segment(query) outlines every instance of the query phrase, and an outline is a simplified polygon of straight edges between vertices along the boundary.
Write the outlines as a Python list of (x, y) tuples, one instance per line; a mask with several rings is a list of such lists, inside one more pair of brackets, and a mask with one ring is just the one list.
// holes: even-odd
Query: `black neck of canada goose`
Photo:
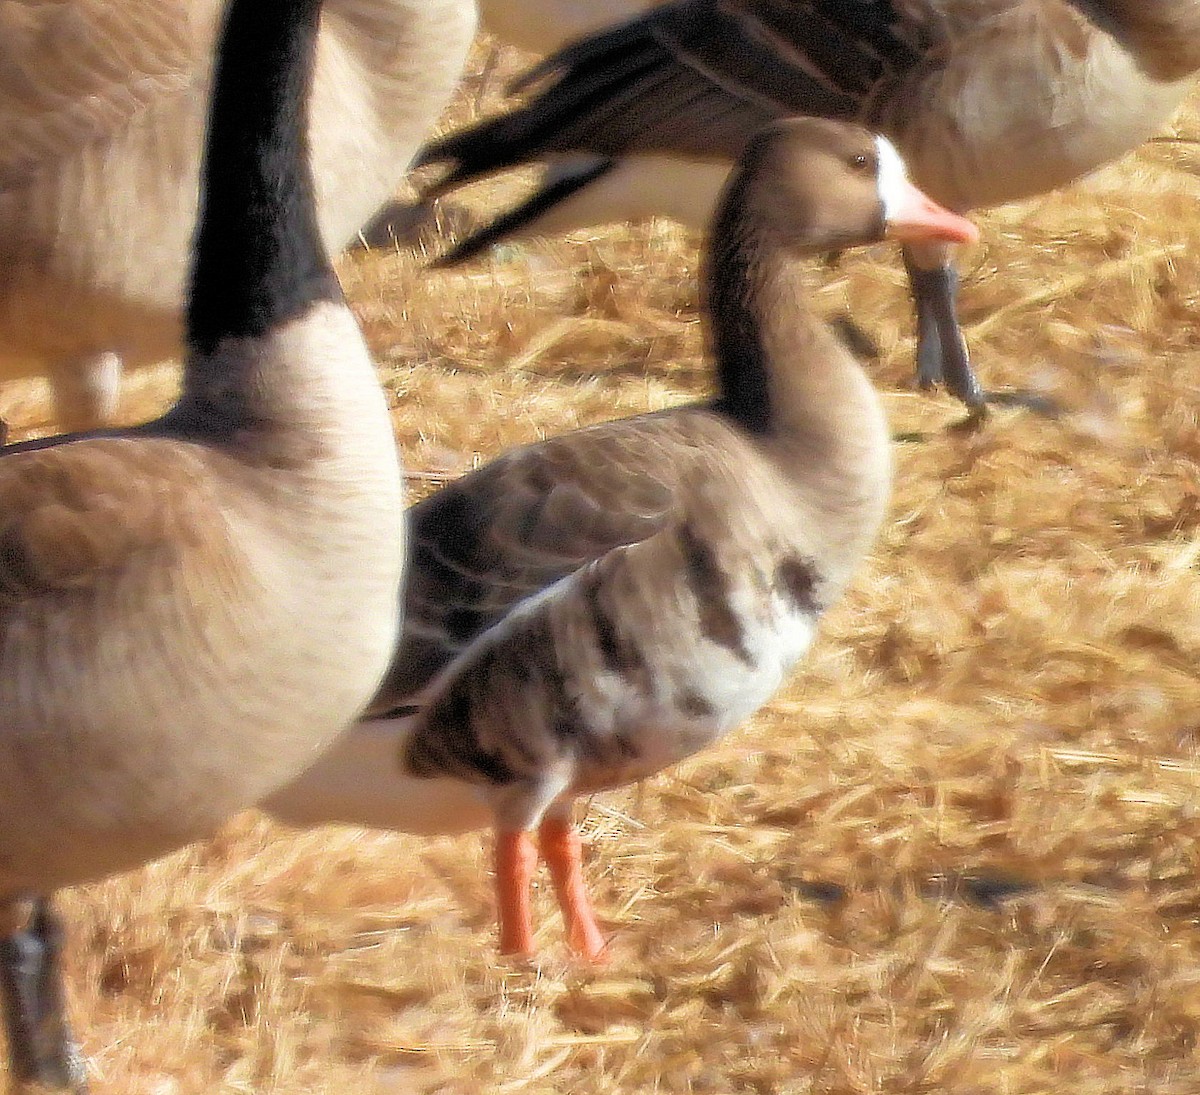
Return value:
[(1196, 0), (1072, 0), (1081, 11), (1125, 46), (1141, 68), (1154, 79), (1170, 83), (1184, 79), (1200, 70), (1200, 2)]
[(321, 5), (320, 0), (234, 0), (228, 12), (219, 51), (201, 189), (201, 203), (187, 316), (187, 344), (201, 359), (213, 353), (224, 338), (260, 337), (320, 300), (340, 301), (340, 289), (319, 235), (305, 126)]

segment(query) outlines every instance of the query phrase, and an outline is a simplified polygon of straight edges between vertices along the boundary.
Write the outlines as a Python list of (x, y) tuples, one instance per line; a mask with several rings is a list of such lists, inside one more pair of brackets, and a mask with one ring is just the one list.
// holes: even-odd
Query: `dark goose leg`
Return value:
[(904, 248), (904, 258), (916, 310), (918, 330), (917, 357), (917, 376), (920, 387), (927, 389), (941, 383), (967, 406), (974, 409), (983, 406), (985, 396), (971, 367), (966, 343), (957, 319), (958, 273), (949, 261), (931, 268), (919, 265), (909, 249)]
[(37, 1085), (37, 1090), (66, 1091), (81, 1095), (87, 1091), (84, 1065), (66, 1022), (60, 970), (63, 930), (47, 901), (39, 898), (10, 905), (10, 932), (0, 939), (0, 985), (2, 989), (12, 1077), (22, 1092), (29, 1085)]
[(966, 340), (959, 324), (957, 313), (958, 274), (948, 256), (931, 266), (919, 263), (909, 248), (904, 248), (904, 258), (916, 311), (917, 325), (917, 377), (920, 388), (926, 389), (942, 384), (969, 408), (973, 420), (989, 404), (1026, 408), (1047, 417), (1056, 417), (1062, 410), (1051, 398), (1027, 391), (988, 391), (981, 387), (971, 366)]

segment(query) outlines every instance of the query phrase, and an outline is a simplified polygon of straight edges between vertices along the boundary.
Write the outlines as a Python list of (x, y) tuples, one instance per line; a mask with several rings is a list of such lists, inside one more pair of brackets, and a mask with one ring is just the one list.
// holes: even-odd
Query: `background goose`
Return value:
[(478, 0), (479, 20), (486, 29), (508, 43), (532, 52), (546, 53), (585, 35), (642, 13), (662, 0), (511, 0)]
[[(431, 144), (421, 159), (447, 168), (430, 197), (479, 176), (535, 160), (552, 164), (535, 196), (450, 252), (450, 261), (474, 254), (503, 234), (554, 231), (614, 219), (660, 214), (704, 227), (732, 160), (761, 123), (784, 115), (805, 114), (859, 121), (892, 137), (910, 164), (916, 182), (942, 203), (958, 212), (1024, 198), (1068, 182), (1136, 146), (1163, 124), (1179, 103), (1200, 60), (1200, 3), (1195, 0), (796, 0), (692, 0), (665, 7), (569, 47), (522, 79), (527, 88), (549, 79), (526, 105)], [(941, 379), (969, 405), (981, 400), (956, 317), (956, 279), (949, 246), (941, 242), (905, 248), (918, 317), (918, 376), (925, 385)]]
[[(55, 390), (60, 424), (67, 430), (94, 427), (114, 410), (120, 363), (135, 368), (178, 355), (181, 342), (180, 314), (195, 205), (219, 0), (67, 0), (49, 5), (0, 0), (0, 365), (0, 380), (47, 373)], [(339, 251), (395, 188), (420, 142), (456, 84), (474, 31), (475, 9), (470, 0), (331, 0), (323, 19), (311, 125), (320, 227), (327, 248)]]
[(45, 900), (53, 889), (125, 869), (202, 836), (297, 773), (356, 716), (379, 683), (394, 644), (403, 560), (400, 474), (386, 401), (319, 237), (304, 132), (320, 0), (234, 0), (219, 60), (188, 309), (184, 394), (166, 417), (133, 431), (83, 434), (11, 447), (0, 452), (0, 884), (0, 972), (14, 1072), (19, 1079), (65, 1089), (83, 1084), (62, 1017), (55, 962), (58, 935)]
[[(889, 441), (880, 403), (858, 366), (803, 305), (796, 255), (892, 237), (962, 241), (973, 237), (972, 225), (935, 205), (908, 183), (892, 145), (855, 127), (806, 118), (780, 124), (750, 145), (714, 226), (706, 280), (710, 336), (720, 389), (714, 401), (585, 429), (508, 453), (418, 504), (411, 512), (413, 555), (401, 643), (375, 709), (419, 703), (408, 721), (380, 725), (377, 734), (394, 733), (403, 751), (405, 775), (460, 782), (493, 810), (502, 951), (527, 953), (533, 946), (528, 897), (536, 857), (527, 830), (537, 827), (574, 948), (596, 959), (604, 946), (586, 897), (570, 810), (574, 795), (619, 785), (652, 773), (710, 743), (768, 699), (809, 644), (818, 614), (836, 598), (872, 541), (886, 504), (890, 481)], [(320, 802), (322, 764), (266, 806), (279, 816), (300, 821), (305, 783)]]

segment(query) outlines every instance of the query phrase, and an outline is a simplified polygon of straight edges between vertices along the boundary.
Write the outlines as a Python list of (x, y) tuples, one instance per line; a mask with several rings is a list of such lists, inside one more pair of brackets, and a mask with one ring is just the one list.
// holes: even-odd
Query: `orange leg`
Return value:
[(537, 853), (529, 834), (524, 831), (513, 832), (500, 830), (495, 833), (495, 882), (497, 896), (501, 954), (532, 955), (534, 950), (530, 897), (533, 873), (537, 864)]
[(606, 943), (598, 925), (583, 880), (581, 866), (581, 844), (579, 836), (570, 822), (555, 818), (546, 818), (541, 824), (539, 831), (541, 853), (549, 868), (553, 879), (569, 940), (573, 949), (589, 962), (598, 962), (603, 959)]

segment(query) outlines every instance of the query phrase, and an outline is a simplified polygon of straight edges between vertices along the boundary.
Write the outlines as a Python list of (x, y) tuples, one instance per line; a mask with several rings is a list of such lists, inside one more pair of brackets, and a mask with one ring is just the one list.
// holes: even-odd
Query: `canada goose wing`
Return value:
[(209, 71), (218, 5), (209, 0), (73, 0), (51, 4), (40, 0), (0, 0), (0, 190), (16, 188), (68, 153), (115, 130), (164, 93), (184, 89)]
[(785, 115), (806, 114), (845, 119), (863, 118), (882, 84), (903, 78), (946, 32), (938, 6), (894, 0), (693, 0), (656, 9), (612, 30), (581, 40), (544, 61), (519, 81), (519, 89), (549, 80), (526, 106), (431, 143), (419, 158), (422, 164), (445, 164), (449, 170), (430, 194), (440, 193), (469, 179), (547, 154), (584, 151), (610, 157), (634, 151), (657, 151), (707, 158), (735, 159), (753, 133), (772, 120)]
[(584, 430), (508, 453), (410, 509), (410, 564), (404, 616), (404, 631), (393, 665), (372, 711), (388, 711), (408, 701), (471, 641), (521, 603), (616, 548), (648, 538), (673, 520), (677, 484), (689, 463), (688, 450), (695, 451), (689, 415), (649, 415)]

